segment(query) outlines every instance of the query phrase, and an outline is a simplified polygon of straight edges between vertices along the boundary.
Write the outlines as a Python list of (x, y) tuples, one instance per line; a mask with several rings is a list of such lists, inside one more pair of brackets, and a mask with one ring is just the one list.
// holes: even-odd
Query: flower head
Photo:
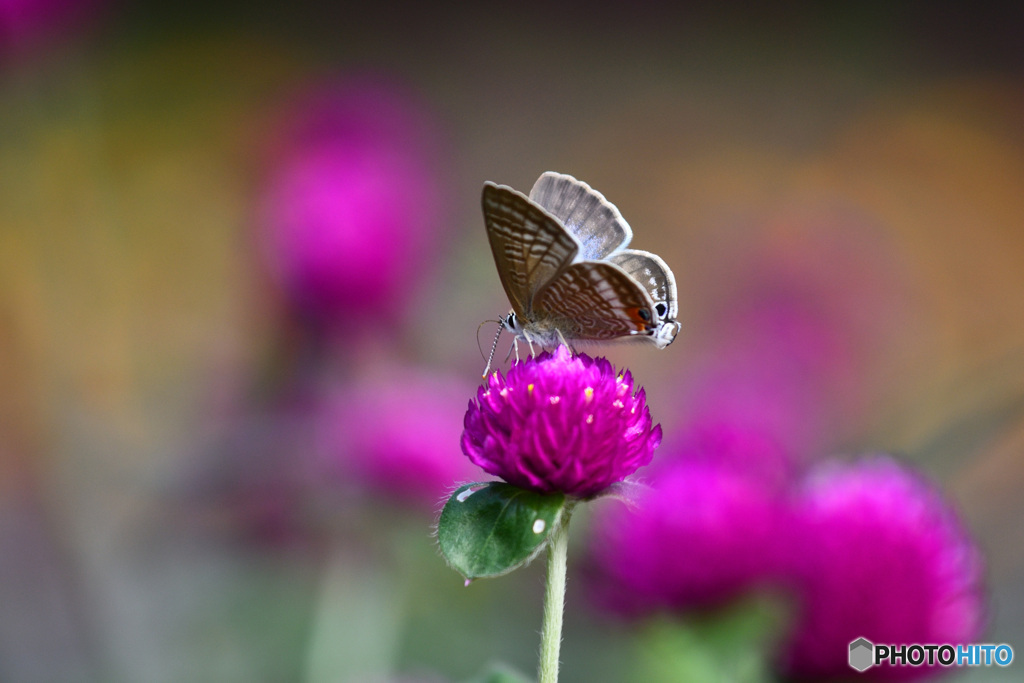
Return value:
[(431, 508), (456, 485), (480, 479), (482, 473), (458, 453), (455, 446), (466, 387), (453, 378), (405, 368), (394, 376), (377, 376), (346, 388), (334, 397), (324, 415), (321, 447), (332, 469), (341, 473), (349, 483), (413, 506)]
[(505, 378), (497, 370), (478, 391), (476, 400), (471, 400), (465, 416), (461, 449), (474, 463), (511, 484), (542, 492), (560, 492), (579, 497), (593, 496), (649, 463), (662, 437), (660, 425), (653, 425), (643, 389), (635, 393), (630, 372), (618, 373), (607, 359), (571, 354), (567, 348), (559, 347), (553, 354), (545, 353), (512, 366)]
[[(860, 636), (877, 643), (968, 643), (979, 637), (984, 619), (981, 554), (937, 489), (890, 458), (878, 456), (852, 464), (831, 463), (817, 470), (807, 482), (796, 505), (796, 524), (806, 551), (795, 554), (794, 583), (802, 602), (784, 665), (793, 678), (819, 680), (848, 676), (847, 647)], [(877, 679), (904, 680), (934, 673), (929, 667), (886, 667), (873, 667), (865, 674)]]
[(904, 294), (895, 268), (887, 258), (887, 245), (872, 238), (872, 226), (860, 217), (835, 209), (803, 215), (786, 213), (754, 235), (738, 250), (734, 242), (715, 269), (727, 273), (726, 286), (714, 290), (706, 319), (699, 325), (704, 339), (680, 382), (676, 402), (682, 420), (672, 428), (680, 447), (671, 449), (674, 455), (725, 464), (782, 489), (818, 455), (843, 441), (853, 414), (866, 406), (877, 352), (892, 352), (890, 322), (897, 317)]
[(595, 515), (591, 545), (595, 571), (593, 585), (598, 603), (624, 615), (631, 616), (662, 610), (676, 610), (717, 605), (757, 586), (777, 580), (787, 554), (780, 532), (785, 528), (785, 504), (765, 487), (727, 467), (700, 461), (676, 461), (655, 474), (651, 487), (639, 497), (635, 510), (612, 502)]
[(676, 427), (678, 448), (672, 449), (672, 457), (688, 461), (704, 461), (759, 481), (776, 489), (782, 489), (805, 464), (821, 437), (824, 415), (816, 394), (784, 367), (759, 354), (733, 355), (708, 363), (692, 372), (680, 393), (679, 402), (684, 418)]
[(410, 284), (431, 260), (431, 251), (443, 222), (438, 147), (429, 117), (413, 96), (382, 79), (366, 77), (328, 88), (296, 104), (279, 137), (260, 204), (261, 240), (269, 271), (293, 307), (314, 320), (340, 322), (350, 326), (364, 319), (379, 322), (380, 310), (396, 311), (408, 304)]

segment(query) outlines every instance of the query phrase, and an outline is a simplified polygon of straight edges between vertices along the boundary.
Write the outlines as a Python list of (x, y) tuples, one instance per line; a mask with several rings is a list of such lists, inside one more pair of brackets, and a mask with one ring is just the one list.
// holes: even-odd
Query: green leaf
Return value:
[(503, 575), (527, 563), (543, 550), (551, 531), (560, 520), (565, 501), (564, 494), (542, 494), (526, 490), (501, 482), (485, 482), (465, 485), (456, 490), (448, 500), (441, 514), (438, 527), (438, 539), (442, 551), (450, 565), (469, 580)]

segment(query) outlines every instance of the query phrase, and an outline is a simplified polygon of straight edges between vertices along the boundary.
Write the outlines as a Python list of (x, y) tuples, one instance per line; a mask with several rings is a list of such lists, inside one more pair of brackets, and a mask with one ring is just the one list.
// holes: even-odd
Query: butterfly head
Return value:
[(678, 321), (665, 319), (659, 322), (650, 335), (650, 339), (658, 349), (663, 349), (673, 342), (681, 329), (681, 325)]
[(681, 328), (681, 324), (674, 319), (675, 307), (670, 302), (658, 301), (654, 307), (655, 316), (654, 324), (650, 325), (648, 329), (649, 338), (658, 349), (662, 349), (673, 343)]
[(506, 317), (501, 320), (502, 327), (518, 338), (524, 337), (522, 324), (514, 311), (511, 311)]

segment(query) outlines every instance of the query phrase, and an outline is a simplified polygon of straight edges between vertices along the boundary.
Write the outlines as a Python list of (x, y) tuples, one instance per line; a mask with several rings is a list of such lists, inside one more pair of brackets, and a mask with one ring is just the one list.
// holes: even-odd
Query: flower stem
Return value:
[(539, 683), (557, 683), (559, 666), (559, 656), (565, 597), (568, 538), (568, 528), (572, 510), (571, 504), (567, 504), (563, 511), (562, 519), (552, 534), (549, 544), (544, 614), (541, 641), (539, 673)]

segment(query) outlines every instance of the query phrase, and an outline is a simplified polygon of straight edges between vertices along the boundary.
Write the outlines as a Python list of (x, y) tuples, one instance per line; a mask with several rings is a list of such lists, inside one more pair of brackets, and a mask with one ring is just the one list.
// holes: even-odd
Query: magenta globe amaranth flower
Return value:
[(592, 585), (597, 604), (629, 617), (660, 611), (673, 611), (720, 605), (754, 588), (775, 585), (784, 567), (788, 545), (785, 534), (787, 513), (785, 501), (751, 478), (742, 476), (730, 467), (703, 461), (676, 461), (652, 474), (651, 487), (638, 496), (634, 508), (612, 502), (595, 514), (590, 545), (593, 564)]
[(789, 368), (755, 352), (718, 358), (695, 369), (682, 385), (679, 403), (685, 418), (677, 425), (677, 447), (672, 449), (672, 459), (707, 462), (757, 480), (766, 487), (784, 488), (795, 473), (805, 466), (821, 437), (823, 422), (822, 408), (815, 395)]
[[(889, 458), (878, 456), (851, 464), (831, 463), (814, 472), (801, 491), (794, 510), (803, 551), (794, 554), (794, 589), (799, 600), (794, 630), (783, 665), (792, 678), (810, 680), (841, 679), (850, 675), (847, 659), (848, 644), (859, 637), (883, 644), (951, 644), (975, 642), (981, 634), (985, 615), (981, 554), (940, 492), (916, 473)], [(935, 668), (885, 665), (870, 668), (863, 676), (876, 680), (906, 680), (936, 673)]]
[(297, 102), (286, 119), (273, 150), (258, 207), (262, 250), (270, 275), (285, 294), (290, 305), (309, 319), (352, 327), (364, 321), (379, 328), (381, 311), (388, 311), (389, 321), (415, 298), (413, 284), (431, 262), (438, 248), (444, 208), (439, 136), (425, 107), (410, 93), (383, 78), (366, 76), (329, 86)]
[(320, 446), (329, 468), (339, 474), (346, 482), (372, 494), (378, 500), (385, 498), (414, 507), (433, 509), (444, 495), (459, 484), (479, 480), (482, 473), (458, 453), (455, 445), (459, 435), (459, 417), (463, 409), (466, 386), (451, 376), (409, 368), (375, 374), (337, 392), (328, 403), (321, 422)]
[(649, 463), (662, 437), (661, 425), (653, 425), (643, 389), (635, 393), (631, 373), (618, 374), (607, 359), (572, 354), (563, 346), (552, 354), (547, 353), (513, 365), (506, 376), (496, 371), (478, 391), (476, 400), (471, 400), (465, 416), (461, 449), (475, 464), (511, 484), (541, 492), (559, 492), (578, 497), (588, 497), (598, 493)]

